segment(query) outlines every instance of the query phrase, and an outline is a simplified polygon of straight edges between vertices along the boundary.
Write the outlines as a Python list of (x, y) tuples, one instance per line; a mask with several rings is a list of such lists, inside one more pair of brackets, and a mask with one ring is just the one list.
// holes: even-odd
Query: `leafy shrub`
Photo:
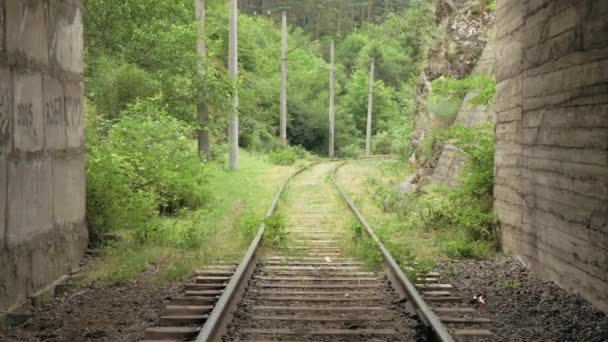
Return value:
[(460, 125), (457, 125), (439, 134), (439, 140), (448, 141), (459, 148), (459, 153), (465, 154), (466, 160), (465, 166), (461, 172), (460, 177), (461, 188), (465, 191), (478, 197), (488, 196), (492, 197), (494, 181), (494, 163), (495, 147), (494, 126), (489, 121), (472, 128), (468, 128)]
[[(398, 195), (392, 188), (373, 178), (366, 180), (371, 196), (386, 211), (399, 213), (406, 226), (437, 232), (443, 238), (439, 248), (449, 257), (484, 257), (491, 253), (497, 246), (496, 219), (493, 211), (494, 143), (494, 129), (492, 124), (486, 123), (473, 128), (457, 126), (449, 130), (430, 134), (425, 140), (436, 142), (450, 142), (459, 148), (466, 158), (466, 162), (459, 176), (458, 185), (451, 189), (440, 185), (429, 185), (420, 189), (417, 193), (409, 195)], [(405, 263), (410, 257), (405, 247), (395, 246), (395, 253), (404, 253), (402, 257)], [(388, 235), (384, 241), (392, 240)]]
[(497, 5), (496, 0), (486, 0), (487, 4), (487, 9), (492, 12), (495, 12), (497, 7)]
[(237, 223), (238, 230), (242, 237), (243, 241), (252, 241), (257, 232), (262, 221), (260, 217), (253, 211), (247, 211), (242, 214)]
[(487, 106), (492, 102), (495, 94), (496, 83), (494, 77), (484, 74), (478, 74), (473, 76), (459, 80), (450, 78), (442, 77), (432, 81), (432, 91), (431, 98), (461, 99), (464, 98), (467, 93), (474, 90), (477, 91), (476, 95), (469, 101), (471, 105), (480, 106), (480, 105)]
[(211, 144), (211, 160), (217, 162), (224, 162), (225, 159), (228, 153), (229, 146), (226, 144)]
[(352, 144), (338, 149), (337, 155), (340, 157), (345, 158), (354, 158), (362, 156), (364, 152), (362, 148), (356, 144)]
[(117, 59), (107, 57), (105, 58), (100, 58), (97, 62), (94, 75), (90, 82), (90, 95), (93, 97), (97, 112), (102, 114), (109, 118), (117, 118), (122, 110), (126, 109), (128, 104), (139, 98), (146, 98), (151, 97), (158, 93), (159, 89), (159, 85), (150, 74), (136, 65), (125, 62)]
[(294, 152), (298, 159), (303, 159), (311, 157), (311, 153), (309, 152), (303, 147), (299, 145), (294, 145), (296, 146), (291, 146), (292, 151)]
[(386, 155), (391, 154), (394, 152), (393, 145), (392, 136), (387, 132), (382, 132), (375, 135), (372, 140), (372, 150), (374, 154)]
[(297, 158), (296, 153), (292, 149), (286, 148), (284, 149), (276, 150), (270, 153), (269, 156), (271, 163), (278, 165), (290, 166), (294, 164)]
[(264, 242), (265, 246), (273, 248), (281, 247), (285, 246), (288, 238), (288, 234), (286, 228), (286, 224), (285, 217), (281, 214), (274, 214), (264, 220), (265, 227), (264, 238)]
[(171, 213), (180, 208), (187, 207), (195, 208), (202, 205), (205, 197), (204, 185), (206, 178), (206, 167), (198, 158), (192, 136), (193, 128), (182, 121), (171, 117), (163, 111), (149, 112), (150, 108), (138, 102), (126, 111), (127, 115), (113, 126), (108, 135), (108, 143), (114, 153), (125, 156), (133, 170), (137, 173), (141, 182), (133, 184), (135, 189), (144, 189), (156, 193), (160, 213)]
[(91, 246), (97, 246), (105, 244), (110, 235), (120, 230), (128, 230), (133, 232), (144, 231), (155, 222), (155, 218), (157, 214), (155, 194), (144, 191), (134, 191), (131, 187), (133, 180), (139, 177), (129, 164), (127, 158), (114, 153), (103, 138), (110, 124), (99, 115), (94, 112), (89, 112), (90, 107), (86, 106), (87, 114), (85, 118), (85, 129), (87, 148), (85, 168), (86, 176), (86, 212)]
[(438, 142), (438, 131), (430, 131), (425, 133), (418, 149), (418, 157), (423, 163), (429, 160), (433, 155)]
[(136, 232), (146, 231), (148, 227), (154, 223), (157, 214), (155, 194), (140, 189), (135, 191), (131, 186), (133, 180), (139, 177), (124, 158), (114, 153), (106, 146), (97, 140), (87, 139), (86, 168), (86, 212), (91, 246), (104, 245), (109, 233), (124, 229)]
[(432, 95), (427, 98), (426, 105), (428, 111), (433, 113), (443, 120), (449, 122), (453, 121), (457, 114), (461, 105), (461, 98), (455, 97), (448, 97), (436, 95)]
[[(202, 206), (206, 193), (204, 187), (207, 176), (206, 167), (198, 158), (192, 138), (192, 127), (156, 108), (153, 100), (137, 101), (124, 111), (125, 115), (110, 126), (99, 120), (87, 120), (87, 159), (86, 168), (87, 190), (87, 215), (93, 243), (103, 243), (104, 235), (111, 231), (126, 230), (134, 234), (135, 239), (140, 242), (153, 238), (156, 223), (154, 219), (159, 213), (164, 214), (173, 213), (182, 208), (196, 208)], [(95, 118), (91, 113), (88, 117)]]

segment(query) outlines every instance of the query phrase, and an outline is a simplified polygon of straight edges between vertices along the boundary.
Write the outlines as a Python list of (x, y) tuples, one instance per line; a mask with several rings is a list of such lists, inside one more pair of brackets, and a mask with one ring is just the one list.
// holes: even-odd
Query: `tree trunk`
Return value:
[[(209, 114), (205, 93), (200, 93), (198, 98), (197, 109), (199, 128), (197, 133), (198, 137), (198, 147), (199, 157), (203, 160), (211, 160), (210, 145), (210, 133), (208, 128)], [(204, 77), (204, 70), (206, 58), (205, 24), (205, 0), (195, 0), (195, 19), (198, 25), (197, 45), (196, 46), (199, 58), (197, 66), (197, 74), (200, 80)]]
[[(229, 39), (229, 74), (235, 86), (237, 85), (237, 75), (238, 53), (237, 36), (238, 4), (238, 0), (230, 0)], [(238, 142), (239, 138), (238, 117), (238, 92), (235, 87), (235, 91), (233, 97), (233, 106), (229, 116), (229, 131), (228, 135), (229, 145), (229, 168), (234, 171), (238, 170), (239, 162), (239, 149)]]
[(287, 16), (286, 12), (282, 12), (282, 25), (281, 58), (281, 81), (280, 104), (280, 141), (282, 145), (287, 145), (286, 127), (287, 115), (287, 93), (286, 89), (287, 77), (287, 68), (286, 64), (287, 52)]
[(371, 155), (371, 145), (372, 123), (373, 100), (374, 82), (374, 74), (375, 62), (372, 57), (371, 63), (369, 81), (368, 107), (367, 117), (366, 138), (366, 145), (365, 152), (366, 156)]

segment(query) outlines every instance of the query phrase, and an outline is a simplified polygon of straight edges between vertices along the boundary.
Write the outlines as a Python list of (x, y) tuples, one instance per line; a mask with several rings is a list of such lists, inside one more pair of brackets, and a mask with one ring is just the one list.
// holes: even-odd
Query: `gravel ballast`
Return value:
[(545, 281), (536, 276), (514, 258), (502, 256), (490, 260), (474, 261), (459, 261), (440, 264), (439, 269), (443, 282), (453, 284), (458, 294), (472, 300), (476, 294), (484, 294), (487, 299), (486, 305), (479, 303), (475, 305), (481, 314), (493, 320), (493, 330), (496, 335), (496, 341), (518, 341), (535, 342), (540, 341), (571, 342), (608, 342), (608, 315), (596, 309), (592, 305), (576, 295), (562, 289), (552, 282)]

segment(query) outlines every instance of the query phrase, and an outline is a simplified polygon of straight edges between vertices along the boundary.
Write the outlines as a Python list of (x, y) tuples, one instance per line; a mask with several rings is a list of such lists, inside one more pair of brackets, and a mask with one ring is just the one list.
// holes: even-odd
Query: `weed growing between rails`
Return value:
[[(307, 242), (297, 232), (304, 230), (309, 230), (313, 231), (326, 229), (332, 232), (328, 239), (336, 239), (343, 242), (348, 226), (352, 221), (351, 214), (331, 184), (330, 175), (335, 163), (326, 163), (307, 171), (292, 181), (284, 193), (279, 203), (277, 217), (282, 217), (286, 226), (286, 242), (274, 247), (265, 242), (265, 248), (267, 253), (278, 250), (287, 255), (295, 257), (303, 255), (305, 249), (293, 249), (285, 248), (286, 245), (295, 242), (305, 247)], [(276, 228), (274, 232), (266, 230), (264, 240), (277, 240)], [(322, 208), (322, 215), (312, 213), (317, 211)]]
[(156, 281), (167, 281), (180, 280), (191, 275), (194, 268), (214, 262), (237, 262), (255, 235), (265, 213), (282, 181), (293, 171), (294, 167), (274, 166), (268, 162), (261, 156), (242, 151), (242, 169), (237, 173), (228, 172), (223, 165), (211, 163), (209, 167), (209, 181), (206, 187), (212, 206), (192, 211), (182, 211), (172, 216), (159, 218), (154, 224), (153, 236), (143, 243), (135, 241), (127, 234), (118, 233), (118, 240), (95, 252), (101, 256), (91, 262), (81, 276), (81, 283), (108, 285), (121, 284), (131, 281), (143, 273), (151, 273)]

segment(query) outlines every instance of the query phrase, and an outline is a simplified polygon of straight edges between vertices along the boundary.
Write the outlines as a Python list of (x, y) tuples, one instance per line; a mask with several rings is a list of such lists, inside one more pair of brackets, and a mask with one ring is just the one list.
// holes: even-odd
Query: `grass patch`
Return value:
[(106, 285), (125, 283), (143, 273), (150, 273), (156, 281), (170, 281), (183, 279), (189, 276), (196, 267), (215, 262), (235, 262), (240, 259), (264, 218), (264, 215), (281, 183), (296, 168), (272, 165), (261, 156), (241, 151), (240, 170), (236, 173), (228, 171), (224, 165), (212, 163), (208, 166), (208, 182), (205, 186), (205, 191), (209, 198), (207, 202), (212, 204), (195, 211), (182, 211), (172, 216), (159, 218), (151, 231), (154, 236), (142, 243), (136, 240), (126, 232), (118, 232), (118, 240), (99, 250), (100, 257), (94, 260), (83, 274), (81, 281), (85, 284), (95, 283)]
[[(414, 200), (413, 196), (397, 196), (395, 189), (397, 185), (411, 170), (408, 165), (398, 161), (365, 160), (352, 162), (340, 168), (337, 179), (340, 185), (354, 201), (358, 208), (374, 228), (376, 233), (399, 264), (406, 270), (412, 267), (420, 271), (432, 269), (436, 262), (450, 258), (484, 258), (495, 252), (494, 242), (470, 236), (475, 230), (464, 227), (433, 225), (441, 221), (432, 215), (445, 215), (449, 210), (432, 211), (439, 206), (426, 203), (423, 210), (418, 207), (408, 207), (407, 200), (413, 205), (422, 203)], [(427, 196), (425, 200), (448, 201), (445, 194), (438, 194), (434, 196)], [(356, 246), (364, 256), (368, 254), (365, 242), (359, 242)], [(351, 229), (353, 236), (358, 236), (357, 229)], [(450, 199), (449, 204), (457, 203), (456, 199)], [(369, 259), (374, 262), (373, 254)]]

